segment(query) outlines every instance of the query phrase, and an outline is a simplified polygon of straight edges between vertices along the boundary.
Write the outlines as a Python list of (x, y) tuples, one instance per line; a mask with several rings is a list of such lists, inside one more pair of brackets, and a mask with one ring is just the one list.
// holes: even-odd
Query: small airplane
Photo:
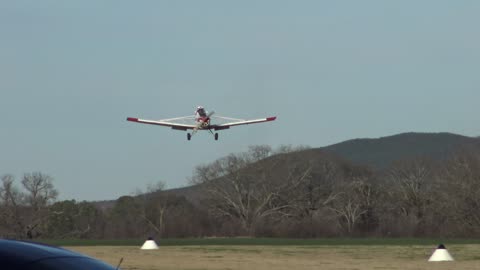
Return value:
[[(192, 136), (199, 130), (208, 130), (213, 135), (215, 140), (218, 140), (218, 133), (214, 133), (212, 130), (216, 131), (221, 130), (228, 129), (233, 126), (253, 124), (272, 121), (276, 120), (276, 116), (258, 119), (250, 120), (239, 119), (219, 116), (213, 116), (214, 111), (208, 112), (201, 106), (198, 106), (194, 113), (196, 115), (158, 120), (150, 120), (128, 117), (127, 121), (139, 123), (157, 125), (171, 127), (172, 129), (185, 131), (192, 130), (192, 133), (187, 133), (187, 140), (191, 140)], [(226, 123), (220, 124), (212, 124), (211, 121), (212, 117), (226, 121)], [(191, 120), (194, 123), (180, 123)]]

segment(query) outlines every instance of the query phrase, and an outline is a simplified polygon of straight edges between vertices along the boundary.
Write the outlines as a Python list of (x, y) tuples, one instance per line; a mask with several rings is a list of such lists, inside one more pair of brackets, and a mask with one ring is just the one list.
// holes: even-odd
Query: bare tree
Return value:
[(286, 196), (287, 191), (297, 188), (300, 182), (304, 180), (309, 174), (309, 168), (296, 174), (292, 171), (288, 174), (284, 174), (276, 176), (270, 173), (277, 171), (279, 163), (273, 162), (262, 162), (254, 164), (250, 161), (258, 159), (258, 152), (254, 151), (253, 152), (234, 155), (232, 154), (224, 158), (220, 159), (209, 165), (205, 165), (197, 167), (194, 177), (194, 183), (201, 184), (209, 195), (209, 203), (211, 212), (218, 217), (225, 217), (231, 220), (235, 220), (239, 221), (243, 230), (251, 236), (254, 232), (254, 227), (257, 222), (267, 217), (288, 215), (288, 209), (292, 207), (289, 196)]
[[(300, 218), (303, 217), (313, 218), (314, 214), (334, 201), (341, 192), (335, 189), (336, 183), (342, 178), (340, 169), (335, 162), (326, 159), (314, 162), (312, 161), (301, 164), (296, 164), (297, 170), (296, 174), (302, 171), (309, 171), (305, 178), (302, 182), (299, 189), (297, 189), (295, 193), (291, 193), (290, 196), (295, 196), (295, 203), (296, 213)], [(295, 163), (288, 161), (290, 165)], [(303, 169), (298, 169), (303, 166)]]
[(21, 206), (23, 202), (23, 194), (15, 187), (14, 182), (14, 177), (11, 175), (3, 175), (1, 181), (2, 181), (0, 189), (0, 223), (3, 228), (3, 235), (9, 235), (13, 233), (15, 237), (21, 237), (23, 234), (23, 230), (24, 226), (21, 213)]
[(259, 161), (268, 157), (272, 154), (272, 149), (270, 146), (266, 145), (251, 145), (253, 146), (249, 146), (248, 156), (251, 158), (250, 162), (254, 162)]
[(27, 192), (25, 194), (25, 200), (28, 214), (26, 215), (25, 222), (25, 233), (28, 238), (32, 238), (38, 235), (40, 230), (45, 228), (38, 228), (46, 223), (50, 214), (49, 205), (54, 202), (58, 195), (58, 191), (53, 187), (53, 178), (39, 172), (29, 173), (25, 174), (22, 180), (22, 185)]
[(445, 162), (439, 177), (441, 181), (441, 192), (438, 197), (439, 205), (445, 216), (445, 220), (449, 220), (453, 221), (458, 233), (469, 235), (480, 233), (480, 177), (480, 153), (470, 150), (464, 150)]
[(336, 200), (332, 207), (330, 207), (338, 216), (342, 222), (340, 224), (344, 225), (348, 234), (351, 234), (361, 215), (367, 211), (361, 208), (361, 205), (357, 202), (350, 198), (346, 196), (341, 199)]
[(169, 196), (162, 193), (166, 185), (162, 180), (154, 184), (149, 184), (147, 187), (146, 192), (141, 192), (137, 196), (140, 201), (141, 209), (139, 215), (148, 225), (151, 228), (161, 237), (165, 230), (165, 223), (166, 213), (169, 206)]
[(394, 202), (392, 211), (397, 212), (400, 216), (404, 218), (404, 231), (411, 227), (411, 233), (423, 233), (425, 217), (432, 203), (433, 197), (434, 178), (432, 172), (432, 165), (427, 159), (417, 159), (403, 161), (398, 163), (390, 170), (388, 179), (391, 185), (389, 189), (390, 200)]
[(370, 217), (367, 214), (372, 210), (374, 203), (375, 192), (370, 183), (367, 182), (367, 178), (363, 177), (357, 177), (350, 181), (344, 181), (337, 187), (340, 191), (338, 196), (330, 203), (329, 207), (337, 216), (340, 224), (348, 234), (352, 234), (359, 223), (364, 222), (368, 222)]
[(22, 184), (27, 192), (26, 197), (27, 202), (33, 209), (37, 211), (47, 206), (52, 203), (56, 199), (58, 195), (58, 191), (54, 187), (52, 182), (53, 178), (47, 175), (43, 174), (39, 172), (35, 172), (30, 174), (25, 174), (22, 180)]

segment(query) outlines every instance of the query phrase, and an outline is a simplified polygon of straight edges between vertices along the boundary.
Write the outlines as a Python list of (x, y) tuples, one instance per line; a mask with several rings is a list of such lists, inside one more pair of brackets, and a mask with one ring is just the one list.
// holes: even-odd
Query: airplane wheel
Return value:
[(214, 138), (215, 136), (215, 140), (218, 140), (218, 136), (219, 138), (218, 133), (215, 133)]
[(191, 134), (189, 133), (187, 133), (187, 140), (191, 140)]

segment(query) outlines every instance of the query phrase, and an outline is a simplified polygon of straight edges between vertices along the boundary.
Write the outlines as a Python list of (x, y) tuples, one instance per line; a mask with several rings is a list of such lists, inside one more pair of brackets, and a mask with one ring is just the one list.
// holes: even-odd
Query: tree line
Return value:
[(191, 180), (195, 195), (190, 197), (164, 189), (162, 182), (134, 195), (122, 196), (107, 206), (94, 202), (79, 202), (72, 200), (57, 201), (58, 193), (50, 176), (38, 172), (24, 174), (18, 186), (13, 175), (4, 175), (0, 180), (0, 236), (14, 238), (86, 238), (105, 239), (157, 237), (255, 236), (270, 237), (325, 237), (348, 236), (403, 237), (471, 237), (480, 235), (480, 150), (473, 148), (462, 148), (452, 153), (448, 158), (439, 160), (417, 157), (399, 161), (391, 165), (388, 169), (378, 170), (352, 163), (317, 149), (283, 147), (273, 150), (269, 145), (250, 146), (249, 151), (229, 155), (213, 162), (197, 166)]

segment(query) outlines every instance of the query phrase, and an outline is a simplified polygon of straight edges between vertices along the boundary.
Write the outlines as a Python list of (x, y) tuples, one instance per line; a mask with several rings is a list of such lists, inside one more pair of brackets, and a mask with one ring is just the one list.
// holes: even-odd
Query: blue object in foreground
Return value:
[(11, 270), (96, 270), (114, 270), (117, 269), (103, 262), (81, 254), (65, 249), (48, 245), (30, 242), (0, 239), (0, 269)]

